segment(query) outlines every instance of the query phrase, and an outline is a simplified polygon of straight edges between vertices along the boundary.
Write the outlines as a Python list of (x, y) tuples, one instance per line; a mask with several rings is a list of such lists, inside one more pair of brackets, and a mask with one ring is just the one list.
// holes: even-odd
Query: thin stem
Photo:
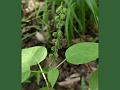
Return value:
[(57, 68), (61, 65), (67, 60), (65, 59), (54, 68)]
[(44, 79), (48, 88), (49, 88), (49, 85), (46, 77), (43, 71), (41, 66), (39, 65), (41, 64), (38, 64), (39, 68), (40, 69)]
[[(42, 73), (40, 70), (38, 71), (30, 71), (33, 73), (39, 73), (37, 72)], [(45, 75), (46, 74), (48, 73), (43, 71)]]
[(30, 71), (33, 73), (39, 73), (37, 72), (41, 73), (41, 71)]

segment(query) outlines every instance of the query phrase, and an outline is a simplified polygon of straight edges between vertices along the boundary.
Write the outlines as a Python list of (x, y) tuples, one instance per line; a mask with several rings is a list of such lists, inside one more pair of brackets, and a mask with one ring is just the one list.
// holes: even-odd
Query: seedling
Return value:
[[(39, 46), (35, 46), (37, 47), (25, 48), (27, 49), (22, 49), (22, 82), (21, 80), (22, 84), (24, 82), (29, 78), (32, 71), (30, 70), (30, 66), (34, 65), (38, 65), (42, 73), (45, 80), (47, 86), (49, 87), (48, 81), (47, 80), (39, 63), (41, 62), (46, 58), (47, 54), (47, 49), (45, 47)], [(48, 72), (48, 79), (51, 85), (52, 88), (54, 86), (59, 75), (59, 73), (58, 69), (54, 69), (56, 68), (52, 69)]]
[[(75, 64), (85, 64), (95, 60), (98, 58), (98, 43), (88, 42), (81, 42), (83, 43), (79, 43), (72, 46), (67, 49), (65, 54), (66, 58), (62, 63), (59, 63), (61, 64), (56, 67), (58, 68), (58, 66), (59, 66), (67, 60), (68, 63)], [(56, 82), (58, 75), (58, 71), (57, 70), (55, 71), (51, 71), (47, 74), (49, 75), (48, 79), (52, 86), (53, 87)], [(54, 75), (54, 77), (51, 76)]]
[[(46, 83), (49, 88), (48, 82), (49, 81), (52, 88), (53, 88), (56, 82), (59, 75), (59, 70), (56, 68), (50, 69), (48, 73), (48, 81), (47, 80), (39, 63), (43, 61), (46, 57), (47, 55), (47, 51), (45, 47), (39, 46), (35, 46), (37, 47), (25, 48), (27, 49), (22, 49), (22, 81), (21, 81), (22, 83), (29, 78), (29, 77), (31, 73), (30, 66), (34, 65), (38, 65), (42, 73)], [(98, 43), (86, 42), (82, 42), (84, 43), (79, 43), (74, 45), (67, 49), (65, 54), (67, 62), (74, 64), (83, 64), (96, 60), (97, 57), (98, 59)]]

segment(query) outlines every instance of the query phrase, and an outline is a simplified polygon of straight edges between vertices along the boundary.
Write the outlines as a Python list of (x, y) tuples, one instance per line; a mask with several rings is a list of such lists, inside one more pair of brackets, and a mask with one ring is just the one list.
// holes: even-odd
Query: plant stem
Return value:
[(31, 71), (32, 73), (36, 73), (40, 72), (41, 74), (41, 71)]
[(40, 64), (38, 64), (39, 68), (40, 69), (44, 79), (47, 86), (49, 89), (49, 85), (46, 77), (44, 73)]
[(54, 68), (57, 68), (61, 65), (67, 60), (65, 59)]

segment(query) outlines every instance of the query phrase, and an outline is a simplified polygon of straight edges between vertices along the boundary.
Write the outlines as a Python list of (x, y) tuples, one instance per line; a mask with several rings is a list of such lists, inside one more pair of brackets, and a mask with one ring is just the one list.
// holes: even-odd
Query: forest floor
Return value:
[[(81, 77), (84, 77), (85, 79), (85, 84), (89, 89), (89, 84), (88, 80), (91, 73), (91, 72), (95, 71), (98, 67), (98, 60), (85, 64), (77, 65), (70, 64), (65, 61), (64, 63), (60, 65), (58, 69), (59, 69), (60, 73), (59, 77), (54, 87), (55, 90), (81, 90)], [(29, 13), (25, 11), (24, 4), (24, 0), (22, 2), (22, 9), (23, 15), (21, 16), (26, 16), (24, 17), (29, 18), (28, 21), (23, 22), (24, 21), (22, 17), (22, 30), (21, 29), (22, 35), (22, 48), (24, 48), (36, 46), (45, 46), (47, 49), (49, 54), (50, 52), (51, 54), (52, 39), (48, 40), (47, 41), (44, 37), (44, 34), (46, 34), (46, 32), (43, 32), (39, 33), (39, 35), (36, 34), (36, 27), (32, 27), (32, 25), (34, 25), (40, 20), (36, 18), (35, 19), (34, 15), (30, 17), (30, 16), (33, 12), (32, 8), (31, 6), (31, 11)], [(79, 43), (82, 42), (91, 42), (93, 41), (98, 43), (99, 41), (98, 36), (98, 32), (94, 32), (93, 27), (94, 26), (90, 23), (89, 22), (89, 27), (87, 27), (87, 31), (88, 30), (84, 35), (77, 36), (79, 35), (75, 34), (76, 35), (74, 39), (72, 40), (73, 44)], [(40, 84), (38, 85), (36, 82), (36, 78), (34, 77), (30, 78), (31, 83), (23, 83), (22, 86), (22, 90), (37, 90), (45, 86), (45, 83), (43, 78), (41, 74), (40, 80)], [(65, 52), (68, 47), (67, 46), (67, 42), (66, 38), (62, 38), (61, 43), (62, 41), (62, 47), (63, 48), (59, 49), (58, 54), (59, 55), (58, 60), (59, 60), (57, 64), (59, 64), (63, 59), (64, 61), (65, 56)], [(50, 61), (51, 61), (49, 57), (47, 57), (46, 60), (41, 63), (42, 68), (43, 67), (47, 67), (50, 63)], [(41, 9), (43, 6), (44, 2), (43, 0), (39, 0), (41, 1)], [(53, 33), (55, 31), (53, 25), (51, 28)], [(30, 67), (35, 69), (37, 68), (35, 65), (34, 67)], [(31, 1), (31, 5), (32, 7), (32, 3)], [(63, 30), (61, 31), (64, 31), (64, 27)], [(41, 38), (43, 39), (40, 39)]]

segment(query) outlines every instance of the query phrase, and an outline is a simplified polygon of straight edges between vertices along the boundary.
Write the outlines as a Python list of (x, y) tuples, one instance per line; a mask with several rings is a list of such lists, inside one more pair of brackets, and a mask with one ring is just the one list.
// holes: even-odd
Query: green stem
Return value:
[(65, 58), (61, 63), (60, 63), (54, 68), (57, 68), (63, 64), (66, 60)]

